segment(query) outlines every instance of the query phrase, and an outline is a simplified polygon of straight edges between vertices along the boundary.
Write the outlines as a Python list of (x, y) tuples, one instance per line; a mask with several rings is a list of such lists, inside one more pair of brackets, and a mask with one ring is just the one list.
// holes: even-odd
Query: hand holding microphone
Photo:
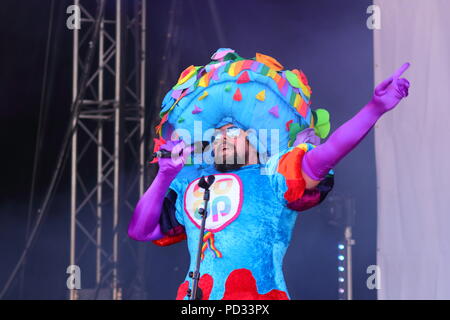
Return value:
[(167, 171), (171, 174), (175, 173), (175, 175), (180, 171), (186, 162), (188, 157), (193, 153), (201, 154), (211, 143), (207, 141), (198, 141), (194, 143), (187, 146), (183, 140), (171, 140), (162, 145), (161, 145), (158, 151), (153, 153), (153, 157), (159, 159), (158, 162), (160, 167), (160, 171), (163, 172)]
[[(205, 149), (210, 143), (211, 142), (205, 141), (199, 141), (190, 145), (191, 149), (190, 152), (198, 153), (202, 153)], [(156, 152), (153, 153), (153, 158), (168, 158), (172, 157), (172, 152), (161, 148), (164, 146), (161, 146), (160, 150)], [(181, 156), (182, 152), (182, 150), (181, 149), (179, 155), (177, 156)], [(173, 141), (177, 143), (180, 141)]]
[(193, 149), (192, 145), (186, 146), (184, 140), (178, 140), (176, 141), (168, 141), (163, 145), (159, 149), (154, 155), (160, 159), (158, 160), (159, 166), (159, 172), (170, 177), (175, 177), (178, 173), (183, 168), (188, 156), (189, 156)]

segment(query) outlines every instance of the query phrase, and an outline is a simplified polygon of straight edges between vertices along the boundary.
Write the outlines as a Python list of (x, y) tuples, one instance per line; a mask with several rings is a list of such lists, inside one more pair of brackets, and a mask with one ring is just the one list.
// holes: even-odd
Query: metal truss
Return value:
[(79, 112), (72, 124), (73, 128), (71, 158), (71, 191), (70, 264), (80, 266), (82, 277), (82, 288), (91, 293), (81, 297), (81, 291), (70, 289), (70, 299), (95, 298), (105, 298), (101, 292), (108, 292), (106, 298), (120, 299), (125, 285), (134, 284), (126, 290), (135, 291), (143, 284), (136, 280), (137, 272), (132, 270), (137, 264), (139, 253), (134, 244), (130, 243), (124, 228), (128, 223), (135, 205), (144, 191), (144, 167), (145, 163), (144, 128), (146, 41), (146, 0), (106, 0), (106, 6), (100, 24), (98, 43), (94, 44), (89, 41), (94, 30), (96, 1), (88, 0), (75, 0), (74, 4), (80, 8), (81, 16), (81, 28), (73, 30), (73, 100), (77, 99), (80, 88), (80, 76), (85, 65), (86, 53), (91, 46), (96, 45), (96, 61), (90, 69), (84, 95), (80, 101)]

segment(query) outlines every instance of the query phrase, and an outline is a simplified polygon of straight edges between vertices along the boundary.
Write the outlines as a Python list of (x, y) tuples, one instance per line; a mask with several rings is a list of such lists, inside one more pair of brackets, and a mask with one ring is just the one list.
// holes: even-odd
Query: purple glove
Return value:
[(305, 173), (314, 180), (321, 181), (334, 166), (345, 156), (358, 145), (360, 141), (364, 138), (379, 118), (386, 112), (392, 109), (399, 103), (402, 98), (408, 96), (409, 80), (398, 77), (409, 67), (410, 63), (406, 63), (400, 68), (393, 75), (382, 82), (375, 88), (373, 97), (369, 103), (365, 106), (351, 119), (338, 128), (329, 138), (326, 142), (316, 147), (305, 154), (302, 161), (302, 168)]
[[(129, 225), (128, 230), (129, 237), (138, 241), (147, 241), (161, 239), (164, 235), (160, 228), (159, 221), (164, 199), (167, 191), (172, 181), (183, 167), (191, 150), (190, 146), (186, 147), (184, 141), (181, 140), (177, 141), (169, 141), (158, 149), (172, 152), (172, 158), (158, 158), (159, 168), (158, 173), (148, 189), (140, 199), (134, 211), (133, 216)], [(182, 156), (177, 156), (182, 151)]]
[[(184, 141), (180, 140), (170, 141), (160, 147), (160, 151), (161, 150), (171, 151), (173, 157), (169, 158), (158, 158), (159, 169), (158, 174), (163, 174), (167, 178), (173, 180), (179, 172), (183, 168), (189, 154), (192, 150), (192, 146), (186, 146)], [(182, 156), (177, 156), (182, 152)]]

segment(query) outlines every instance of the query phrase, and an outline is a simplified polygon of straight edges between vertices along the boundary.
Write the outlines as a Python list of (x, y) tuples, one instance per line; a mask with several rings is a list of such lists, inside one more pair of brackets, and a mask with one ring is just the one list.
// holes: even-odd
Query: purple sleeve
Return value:
[(337, 163), (357, 146), (368, 133), (382, 114), (370, 102), (354, 116), (340, 127), (329, 137), (327, 141), (308, 152), (303, 158), (302, 167), (305, 173), (314, 180), (319, 181), (324, 178), (330, 169), (334, 168)]
[(168, 176), (158, 173), (151, 185), (140, 199), (136, 206), (128, 228), (128, 234), (130, 238), (139, 241), (146, 241), (159, 239), (164, 236), (160, 227), (159, 222), (165, 197), (171, 182), (174, 178), (169, 178)]
[(408, 68), (410, 64), (405, 63), (391, 76), (376, 86), (373, 97), (355, 116), (345, 123), (334, 132), (325, 143), (320, 145), (306, 154), (303, 160), (303, 171), (314, 180), (318, 181), (324, 178), (329, 170), (333, 168), (339, 161), (355, 148), (368, 133), (380, 117), (386, 112), (395, 108), (402, 99), (408, 96), (408, 92), (410, 85), (409, 81), (404, 78), (399, 78)]

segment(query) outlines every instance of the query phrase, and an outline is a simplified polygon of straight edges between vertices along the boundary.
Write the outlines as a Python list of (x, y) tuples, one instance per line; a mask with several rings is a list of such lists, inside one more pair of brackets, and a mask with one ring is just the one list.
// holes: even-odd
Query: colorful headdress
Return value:
[[(211, 57), (212, 61), (205, 66), (190, 66), (181, 73), (177, 83), (166, 95), (162, 103), (161, 122), (155, 129), (159, 137), (156, 144), (169, 139), (175, 129), (184, 129), (179, 132), (189, 133), (191, 139), (191, 143), (203, 140), (203, 134), (207, 129), (220, 127), (228, 122), (237, 124), (244, 129), (254, 129), (257, 135), (264, 130), (265, 138), (258, 141), (258, 149), (271, 155), (271, 129), (278, 129), (279, 145), (280, 151), (293, 145), (298, 133), (308, 128), (321, 138), (325, 138), (330, 131), (329, 113), (325, 109), (310, 110), (311, 88), (305, 75), (301, 70), (283, 70), (283, 66), (275, 59), (269, 56), (257, 53), (255, 58), (245, 59), (239, 56), (233, 49), (221, 48)], [(201, 121), (201, 129), (197, 126), (194, 133), (194, 121)]]

